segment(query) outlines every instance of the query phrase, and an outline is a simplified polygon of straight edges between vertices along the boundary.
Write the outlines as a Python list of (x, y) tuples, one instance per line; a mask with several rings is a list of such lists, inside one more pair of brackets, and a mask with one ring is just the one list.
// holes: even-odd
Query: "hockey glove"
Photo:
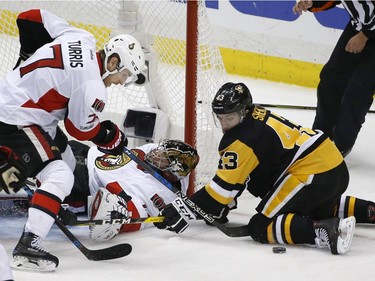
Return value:
[(124, 133), (120, 130), (119, 129), (117, 125), (112, 122), (108, 120), (101, 122), (102, 129), (105, 129), (106, 133), (106, 134), (102, 142), (96, 142), (99, 151), (103, 152), (103, 153), (115, 155), (120, 155), (123, 153), (123, 149), (127, 144), (128, 142), (126, 137)]
[(24, 185), (28, 174), (28, 170), (23, 160), (18, 157), (9, 147), (4, 146), (0, 146), (0, 191), (4, 189), (4, 190), (8, 195), (12, 192), (17, 193)]
[(159, 214), (160, 216), (164, 216), (164, 222), (154, 223), (155, 226), (160, 229), (166, 229), (175, 233), (180, 234), (189, 226), (187, 219), (196, 219), (195, 215), (186, 207), (181, 198), (177, 198), (176, 200), (169, 204), (165, 206), (165, 207)]

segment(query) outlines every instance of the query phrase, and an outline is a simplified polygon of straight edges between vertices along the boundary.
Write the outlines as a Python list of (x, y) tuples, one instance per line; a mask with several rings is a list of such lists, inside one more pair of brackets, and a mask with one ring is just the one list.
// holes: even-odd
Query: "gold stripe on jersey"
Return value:
[[(327, 138), (326, 140), (322, 142), (319, 146), (310, 153), (303, 158), (298, 160), (289, 167), (286, 173), (293, 174), (317, 174), (328, 171), (336, 167), (342, 163), (343, 159), (342, 155), (331, 140)], [(326, 156), (329, 155), (329, 157)]]
[(228, 205), (233, 199), (237, 194), (240, 190), (232, 190), (230, 191), (225, 189), (221, 187), (213, 181), (209, 182), (211, 183), (205, 186), (205, 188), (208, 194), (213, 198), (220, 203), (224, 205)]
[(222, 156), (220, 160), (221, 163), (216, 175), (221, 179), (227, 183), (232, 184), (244, 184), (249, 175), (258, 165), (259, 161), (256, 155), (254, 154), (253, 149), (244, 143), (237, 139), (227, 147), (223, 150), (218, 153)]
[(270, 198), (266, 203), (262, 211), (262, 214), (269, 218), (274, 217), (277, 213), (284, 205), (288, 203), (290, 199), (304, 187), (309, 184), (312, 180), (314, 175), (301, 175), (297, 176), (293, 175), (287, 175), (277, 188)]
[(240, 190), (238, 188), (239, 184), (242, 188), (249, 175), (258, 165), (259, 161), (252, 148), (251, 148), (239, 140), (236, 140), (223, 150), (219, 152), (221, 156), (219, 167), (216, 174), (215, 179), (220, 180), (220, 185), (213, 181), (206, 185), (205, 188), (208, 194), (220, 203), (226, 205), (230, 203)]

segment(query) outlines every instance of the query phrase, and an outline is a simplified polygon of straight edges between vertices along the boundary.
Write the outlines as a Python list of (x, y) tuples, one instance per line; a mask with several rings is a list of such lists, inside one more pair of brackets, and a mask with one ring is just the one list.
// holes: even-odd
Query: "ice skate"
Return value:
[(35, 271), (47, 272), (54, 271), (58, 265), (59, 261), (58, 258), (51, 254), (41, 247), (41, 241), (40, 237), (30, 232), (23, 232), (21, 237), (13, 252), (13, 259), (10, 263), (11, 267), (16, 270)]
[(332, 254), (336, 255), (339, 254), (345, 254), (349, 250), (352, 240), (354, 232), (355, 226), (356, 221), (354, 216), (343, 219), (335, 218), (327, 219), (315, 222), (314, 225), (316, 235), (315, 242), (319, 248), (328, 247), (330, 248)]

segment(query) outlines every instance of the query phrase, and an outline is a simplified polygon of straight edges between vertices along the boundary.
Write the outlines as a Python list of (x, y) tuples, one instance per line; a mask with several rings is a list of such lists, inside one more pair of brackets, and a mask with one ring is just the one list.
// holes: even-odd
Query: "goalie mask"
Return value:
[[(108, 43), (104, 46), (105, 58), (104, 66), (106, 70), (101, 79), (105, 79), (108, 75), (123, 71), (124, 69), (128, 69), (131, 72), (132, 76), (125, 82), (124, 87), (134, 82), (139, 85), (145, 84), (146, 80), (146, 76), (142, 73), (146, 70), (145, 61), (145, 57), (144, 53), (140, 44), (133, 36), (125, 34), (121, 34), (112, 38)], [(112, 54), (116, 54), (119, 56), (120, 62), (117, 69), (113, 71), (108, 71), (107, 66), (108, 59)]]
[(188, 175), (197, 165), (199, 161), (199, 156), (197, 152), (193, 147), (188, 144), (178, 140), (162, 140), (157, 147), (153, 149), (148, 153), (146, 154), (145, 159), (146, 161), (157, 169), (163, 172), (164, 175), (168, 174), (172, 175), (172, 178), (174, 181), (179, 180)]

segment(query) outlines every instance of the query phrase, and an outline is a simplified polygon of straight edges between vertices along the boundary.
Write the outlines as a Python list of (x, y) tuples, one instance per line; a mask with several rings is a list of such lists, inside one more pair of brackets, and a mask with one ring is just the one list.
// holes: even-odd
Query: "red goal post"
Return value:
[(127, 88), (116, 86), (109, 88), (109, 101), (106, 107), (103, 118), (109, 118), (120, 126), (124, 126), (124, 117), (129, 110), (150, 112), (160, 117), (161, 123), (156, 122), (155, 129), (151, 138), (137, 137), (130, 129), (126, 132), (137, 138), (130, 138), (130, 145), (137, 145), (147, 141), (157, 141), (161, 138), (170, 138), (181, 139), (197, 147), (201, 159), (196, 171), (195, 178), (191, 185), (189, 195), (195, 190), (200, 188), (212, 178), (218, 165), (218, 156), (217, 149), (221, 134), (220, 130), (214, 126), (211, 110), (211, 101), (218, 88), (228, 80), (219, 50), (215, 43), (213, 30), (210, 24), (204, 1), (189, 0), (125, 1), (102, 0), (98, 1), (66, 1), (0, 1), (0, 55), (3, 59), (0, 63), (0, 79), (4, 78), (7, 72), (11, 71), (18, 58), (19, 46), (18, 35), (15, 20), (18, 13), (30, 9), (40, 8), (45, 9), (65, 19), (73, 25), (87, 30), (95, 36), (99, 50), (110, 37), (119, 33), (128, 33), (137, 38), (145, 49), (148, 68), (149, 83), (141, 87), (133, 85)]

